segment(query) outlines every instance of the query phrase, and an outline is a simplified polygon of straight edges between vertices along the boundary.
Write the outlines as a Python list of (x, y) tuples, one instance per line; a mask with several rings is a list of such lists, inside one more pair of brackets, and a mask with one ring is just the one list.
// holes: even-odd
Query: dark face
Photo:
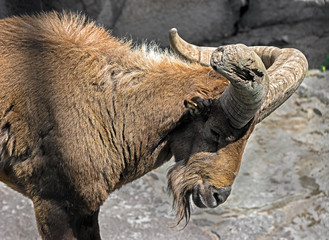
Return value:
[(224, 202), (230, 194), (232, 184), (239, 170), (243, 151), (248, 138), (253, 128), (250, 123), (241, 129), (236, 129), (231, 126), (225, 116), (218, 100), (213, 101), (198, 99), (185, 103), (190, 112), (170, 136), (169, 140), (171, 151), (175, 157), (176, 163), (168, 174), (169, 182), (169, 187), (173, 193), (174, 197), (174, 204), (177, 208), (178, 214), (181, 221), (183, 217), (189, 218), (190, 206), (189, 199), (190, 195), (197, 206), (203, 208), (208, 207), (213, 208)]

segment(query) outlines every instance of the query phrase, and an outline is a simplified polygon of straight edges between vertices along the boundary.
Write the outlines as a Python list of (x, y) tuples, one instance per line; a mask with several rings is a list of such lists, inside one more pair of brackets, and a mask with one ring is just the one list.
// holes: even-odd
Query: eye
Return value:
[(212, 129), (210, 129), (211, 137), (211, 139), (217, 142), (219, 141), (220, 135), (216, 130)]
[(206, 120), (207, 120), (209, 111), (209, 107), (212, 103), (212, 100), (208, 99), (203, 99), (199, 97), (193, 97), (192, 99), (186, 100), (184, 102), (185, 107), (187, 108), (192, 116), (198, 116), (202, 115), (202, 117)]

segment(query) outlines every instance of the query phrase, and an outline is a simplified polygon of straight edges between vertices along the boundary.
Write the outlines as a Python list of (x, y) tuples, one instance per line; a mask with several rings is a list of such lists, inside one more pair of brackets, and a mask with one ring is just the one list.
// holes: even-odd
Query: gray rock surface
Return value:
[(240, 42), (249, 45), (272, 45), (282, 47), (293, 47), (299, 49), (306, 54), (311, 68), (320, 68), (329, 54), (329, 0), (229, 0), (181, 0), (177, 1), (171, 0), (159, 0), (155, 1), (147, 0), (129, 1), (123, 0), (13, 0), (0, 0), (0, 18), (13, 15), (53, 10), (70, 10), (74, 12), (83, 12), (102, 25), (111, 30), (114, 36), (132, 38), (135, 42), (150, 41), (155, 41), (163, 47), (169, 47), (168, 32), (171, 28), (176, 27), (181, 35), (189, 42), (201, 45), (217, 46), (230, 43)]
[(287, 0), (283, 1), (257, 0), (250, 0), (247, 8), (240, 16), (239, 20), (236, 25), (237, 30), (235, 34), (230, 36), (226, 39), (220, 39), (216, 42), (209, 43), (214, 46), (241, 42), (247, 45), (271, 45), (281, 47), (292, 47), (301, 50), (306, 56), (309, 62), (311, 68), (319, 68), (325, 62), (326, 58), (329, 54), (329, 24), (325, 24), (329, 21), (329, 1), (303, 0)]
[[(101, 225), (101, 232), (104, 239), (151, 240), (155, 239), (164, 240), (172, 239), (185, 240), (254, 239), (269, 240), (280, 239), (285, 240), (306, 239), (329, 240), (329, 106), (325, 99), (329, 98), (329, 72), (310, 71), (310, 76), (306, 78), (302, 85), (294, 95), (283, 105), (257, 126), (248, 143), (239, 174), (233, 186), (232, 194), (224, 204), (215, 209), (200, 209), (194, 208), (190, 223), (184, 230), (180, 230), (181, 226), (177, 228), (171, 228), (175, 220), (175, 215), (171, 207), (171, 198), (166, 191), (166, 174), (172, 162), (167, 164), (113, 193), (101, 209), (100, 219)], [(5, 240), (28, 239), (39, 239), (36, 228), (31, 201), (0, 183), (0, 239)], [(305, 96), (305, 91), (310, 93)]]
[(306, 97), (315, 96), (323, 102), (327, 104), (329, 104), (329, 96), (328, 92), (329, 88), (329, 81), (325, 81), (326, 75), (327, 74), (322, 73), (318, 70), (312, 70), (310, 71), (311, 75), (305, 79), (302, 83), (299, 88), (299, 94), (302, 96)]
[(163, 1), (155, 1), (144, 0), (140, 1), (127, 1), (125, 7), (117, 21), (114, 28), (114, 34), (121, 36), (130, 35), (136, 40), (150, 39), (154, 40), (164, 46), (168, 46), (168, 31), (173, 27), (180, 29), (186, 38), (193, 42), (201, 42), (207, 40), (217, 40), (233, 34), (235, 30), (232, 22), (236, 22), (239, 16), (239, 12), (232, 9), (229, 1), (204, 0), (180, 1), (171, 0)]

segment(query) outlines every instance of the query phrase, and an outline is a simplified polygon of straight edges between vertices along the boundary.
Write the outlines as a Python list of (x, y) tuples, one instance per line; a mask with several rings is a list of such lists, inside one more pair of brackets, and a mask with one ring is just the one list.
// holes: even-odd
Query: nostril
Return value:
[(205, 183), (203, 184), (199, 184), (193, 189), (192, 196), (193, 201), (197, 207), (202, 208), (206, 208), (206, 207), (210, 208), (214, 208), (221, 204), (225, 202), (229, 195), (231, 191), (231, 187), (230, 186), (219, 188), (217, 188), (209, 184)]
[(213, 197), (215, 198), (218, 205), (224, 203), (227, 199), (230, 194), (231, 190), (231, 187), (229, 186), (221, 188), (214, 188), (213, 191)]
[(213, 197), (214, 197), (218, 205), (223, 203), (225, 201), (223, 197), (218, 194), (220, 193), (216, 192), (214, 194), (213, 192)]

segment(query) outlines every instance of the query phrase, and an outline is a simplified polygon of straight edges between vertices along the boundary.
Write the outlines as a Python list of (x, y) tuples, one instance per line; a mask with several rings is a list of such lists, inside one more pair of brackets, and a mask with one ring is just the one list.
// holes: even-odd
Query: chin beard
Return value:
[(197, 184), (200, 179), (197, 174), (193, 174), (192, 169), (184, 165), (184, 161), (180, 161), (175, 164), (169, 171), (167, 177), (168, 175), (168, 187), (169, 193), (173, 194), (173, 207), (176, 211), (177, 222), (175, 227), (179, 225), (185, 217), (185, 228), (188, 223), (190, 218), (191, 210), (191, 206), (190, 197), (194, 188)]

